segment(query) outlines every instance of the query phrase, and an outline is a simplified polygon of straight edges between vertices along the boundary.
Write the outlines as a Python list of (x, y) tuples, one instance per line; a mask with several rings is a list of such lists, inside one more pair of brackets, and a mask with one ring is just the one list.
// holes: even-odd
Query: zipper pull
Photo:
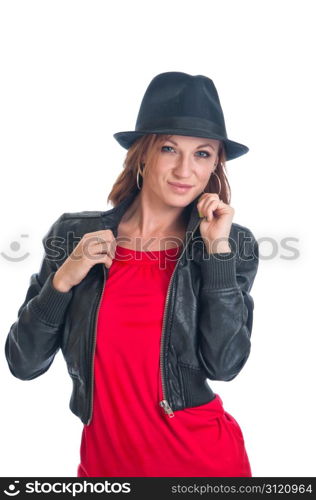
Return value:
[(170, 418), (174, 417), (174, 414), (167, 400), (163, 400), (159, 402), (159, 405), (164, 408), (165, 413), (167, 413)]

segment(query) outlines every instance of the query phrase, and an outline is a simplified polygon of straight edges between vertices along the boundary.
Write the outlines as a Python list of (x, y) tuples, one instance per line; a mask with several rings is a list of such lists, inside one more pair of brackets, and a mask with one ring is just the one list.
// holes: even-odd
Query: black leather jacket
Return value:
[[(170, 418), (176, 415), (177, 410), (204, 404), (212, 400), (215, 396), (206, 379), (228, 381), (234, 379), (245, 364), (250, 352), (254, 302), (250, 292), (258, 267), (258, 243), (249, 229), (233, 222), (229, 239), (231, 253), (208, 254), (199, 231), (200, 219), (196, 208), (198, 197), (185, 209), (189, 215), (184, 246), (170, 280), (166, 299), (161, 340), (160, 363), (162, 377), (163, 401), (157, 402)], [(31, 275), (26, 297), (18, 312), (18, 318), (11, 326), (5, 342), (5, 354), (10, 370), (14, 376), (22, 380), (31, 380), (45, 373), (52, 363), (57, 352), (61, 348), (73, 385), (69, 406), (71, 411), (86, 425), (90, 424), (93, 410), (94, 360), (98, 308), (109, 269), (102, 263), (95, 264), (82, 281), (68, 292), (63, 293), (53, 287), (52, 282), (55, 272), (68, 256), (85, 233), (110, 228), (116, 238), (119, 220), (137, 192), (133, 191), (118, 206), (106, 211), (85, 211), (74, 213), (63, 213), (53, 224), (42, 240), (45, 251), (39, 272)]]

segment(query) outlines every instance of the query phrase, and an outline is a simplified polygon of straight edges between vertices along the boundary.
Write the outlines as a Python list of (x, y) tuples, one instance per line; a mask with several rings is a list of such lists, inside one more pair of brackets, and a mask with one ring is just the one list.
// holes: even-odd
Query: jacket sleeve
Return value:
[(64, 213), (53, 224), (42, 240), (45, 251), (41, 264), (39, 272), (31, 275), (29, 285), (24, 302), (19, 308), (16, 321), (11, 326), (5, 344), (5, 354), (11, 374), (22, 380), (31, 380), (46, 372), (52, 363), (56, 354), (60, 347), (63, 323), (66, 310), (73, 294), (72, 289), (68, 292), (61, 292), (54, 288), (52, 281), (58, 267), (58, 259), (51, 255), (50, 245), (47, 239), (53, 237), (49, 240), (51, 243), (58, 234), (58, 229)]
[(250, 339), (252, 330), (254, 302), (250, 292), (257, 272), (259, 260), (258, 244), (253, 234), (248, 228), (241, 226), (243, 229), (240, 233), (242, 237), (237, 249), (233, 249), (231, 245), (232, 252), (208, 254), (201, 259), (202, 282), (200, 290), (200, 301), (198, 329), (198, 358), (209, 379), (229, 381), (235, 378), (245, 364), (250, 353), (251, 345)]

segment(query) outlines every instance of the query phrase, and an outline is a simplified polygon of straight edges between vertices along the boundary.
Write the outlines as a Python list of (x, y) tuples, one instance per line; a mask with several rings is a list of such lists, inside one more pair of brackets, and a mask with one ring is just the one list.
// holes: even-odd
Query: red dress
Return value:
[(94, 379), (93, 414), (90, 424), (84, 426), (81, 439), (80, 454), (81, 461), (77, 469), (78, 477), (199, 477), (225, 477), (252, 476), (241, 430), (236, 420), (224, 410), (219, 394), (209, 403), (174, 412), (174, 417), (170, 418), (158, 404), (162, 399), (160, 364), (160, 346), (164, 306), (169, 280), (182, 247), (158, 251), (144, 251), (129, 249), (117, 245), (115, 257), (111, 265), (101, 301), (97, 322), (97, 334), (94, 367)]

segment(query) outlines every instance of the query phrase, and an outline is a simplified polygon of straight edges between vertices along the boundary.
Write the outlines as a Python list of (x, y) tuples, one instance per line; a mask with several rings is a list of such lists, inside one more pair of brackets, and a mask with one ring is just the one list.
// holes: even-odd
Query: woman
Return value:
[[(113, 134), (119, 143), (128, 150), (124, 167), (108, 198), (115, 207), (105, 212), (91, 211), (62, 214), (44, 238), (45, 255), (39, 274), (33, 274), (26, 298), (8, 335), (5, 350), (12, 375), (24, 380), (33, 379), (48, 370), (60, 347), (74, 386), (69, 407), (84, 423), (77, 477), (188, 476), (197, 477), (252, 476), (240, 425), (223, 407), (221, 397), (213, 392), (206, 379), (231, 381), (241, 370), (249, 356), (253, 314), (253, 301), (250, 292), (258, 268), (258, 243), (248, 228), (232, 222), (234, 210), (229, 204), (228, 183), (224, 172), (225, 162), (246, 153), (249, 148), (227, 138), (223, 113), (214, 83), (208, 77), (178, 72), (167, 72), (158, 75), (151, 81), (143, 98), (134, 131)], [(77, 240), (73, 248), (68, 236)]]

